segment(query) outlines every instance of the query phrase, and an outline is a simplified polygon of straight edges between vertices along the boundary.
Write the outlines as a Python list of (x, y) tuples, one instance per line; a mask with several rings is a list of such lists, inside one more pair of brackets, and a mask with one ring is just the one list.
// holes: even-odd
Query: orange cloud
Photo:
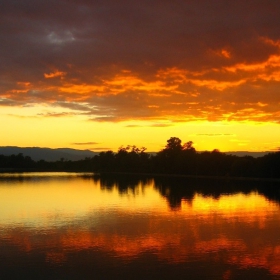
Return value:
[(54, 72), (48, 74), (44, 73), (44, 77), (47, 79), (58, 77), (63, 78), (66, 74), (66, 72), (58, 71), (58, 70)]
[[(280, 3), (265, 2), (260, 5), (256, 4), (253, 11), (249, 3), (239, 0), (227, 5), (218, 5), (205, 10), (206, 0), (186, 4), (181, 0), (171, 8), (157, 0), (158, 5), (151, 5), (145, 2), (140, 10), (133, 2), (117, 6), (110, 0), (100, 8), (100, 3), (73, 3), (66, 7), (63, 1), (58, 0), (55, 4), (45, 3), (45, 9), (39, 17), (35, 11), (41, 10), (37, 2), (32, 10), (29, 6), (14, 6), (7, 2), (1, 7), (0, 15), (6, 28), (0, 34), (0, 56), (2, 67), (0, 71), (0, 106), (35, 106), (43, 104), (72, 108), (79, 106), (80, 115), (87, 114), (89, 120), (104, 121), (150, 120), (155, 121), (166, 118), (176, 121), (204, 120), (215, 121), (222, 120), (279, 122), (279, 109), (280, 65), (280, 41), (277, 27), (280, 23), (279, 16), (276, 11), (280, 9)], [(61, 14), (49, 13), (49, 11), (60, 10)], [(190, 8), (193, 16), (186, 16)], [(249, 18), (246, 9), (252, 11)]]
[(249, 78), (258, 79), (262, 79), (267, 81), (271, 80), (280, 81), (280, 55), (272, 55), (265, 61), (260, 63), (248, 64), (242, 63), (227, 67), (223, 68), (227, 71), (235, 73), (239, 71), (250, 73), (251, 73), (251, 78), (249, 75)]

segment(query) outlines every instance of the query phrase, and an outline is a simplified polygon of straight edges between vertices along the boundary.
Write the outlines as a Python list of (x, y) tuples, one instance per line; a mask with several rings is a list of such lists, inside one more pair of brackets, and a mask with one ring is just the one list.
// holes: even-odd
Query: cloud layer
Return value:
[(100, 121), (151, 120), (155, 121), (166, 120), (177, 121), (208, 120), (212, 121), (225, 120), (267, 122), (280, 122), (280, 37), (279, 33), (280, 17), (280, 1), (262, 0), (211, 1), (207, 0), (189, 1), (182, 0), (128, 1), (99, 0), (94, 1), (50, 0), (8, 1), (0, 0), (0, 106), (34, 106), (41, 104), (70, 109), (76, 114), (87, 116), (89, 120)]

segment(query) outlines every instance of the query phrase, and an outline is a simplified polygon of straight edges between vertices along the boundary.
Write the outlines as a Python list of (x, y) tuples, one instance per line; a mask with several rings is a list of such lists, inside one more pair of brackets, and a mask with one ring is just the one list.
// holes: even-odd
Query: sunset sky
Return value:
[(192, 141), (197, 150), (212, 150), (216, 148), (222, 151), (260, 151), (277, 150), (280, 146), (280, 0), (223, 0), (144, 0), (140, 1), (124, 0), (0, 0), (0, 117), (1, 129), (0, 146), (43, 147), (67, 147), (99, 151), (111, 149), (115, 151), (122, 145), (146, 146), (149, 151), (157, 151), (163, 148), (168, 138), (179, 137), (183, 142)]

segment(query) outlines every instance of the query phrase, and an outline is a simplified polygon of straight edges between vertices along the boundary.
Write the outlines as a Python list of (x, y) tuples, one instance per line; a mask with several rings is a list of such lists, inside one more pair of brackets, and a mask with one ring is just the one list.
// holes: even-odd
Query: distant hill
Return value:
[(267, 151), (261, 152), (256, 152), (240, 151), (235, 151), (231, 152), (225, 152), (225, 154), (230, 155), (235, 155), (240, 157), (247, 156), (251, 156), (255, 158), (264, 156), (265, 155), (272, 152), (271, 150), (271, 152)]
[(8, 156), (13, 154), (16, 155), (20, 153), (21, 153), (25, 156), (30, 156), (33, 160), (37, 161), (41, 160), (50, 161), (56, 161), (61, 159), (62, 158), (65, 160), (72, 160), (72, 161), (84, 159), (87, 157), (92, 157), (100, 153), (93, 152), (89, 150), (79, 150), (67, 148), (61, 148), (53, 149), (49, 148), (31, 147), (24, 147), (8, 146), (2, 147), (4, 146), (0, 147), (0, 154)]
[[(65, 160), (72, 160), (72, 161), (84, 159), (87, 157), (93, 157), (100, 152), (93, 152), (89, 150), (80, 150), (68, 148), (61, 148), (53, 149), (49, 148), (31, 147), (4, 146), (0, 146), (0, 154), (8, 156), (13, 154), (16, 155), (21, 153), (25, 156), (29, 156), (36, 161), (42, 160), (49, 161), (56, 161), (62, 158)], [(224, 153), (230, 155), (235, 155), (240, 157), (247, 156), (251, 156), (255, 158), (264, 156), (270, 152), (258, 152), (236, 151), (226, 152)], [(148, 152), (153, 156), (157, 154), (157, 152)]]

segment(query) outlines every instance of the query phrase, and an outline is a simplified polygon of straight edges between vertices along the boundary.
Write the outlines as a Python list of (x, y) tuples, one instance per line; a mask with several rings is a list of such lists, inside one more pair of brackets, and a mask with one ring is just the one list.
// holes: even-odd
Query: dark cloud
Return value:
[(112, 151), (112, 149), (107, 147), (94, 147), (96, 148), (90, 150), (94, 151)]
[(163, 127), (169, 127), (174, 125), (171, 124), (167, 124), (161, 123), (163, 124), (159, 123), (154, 123), (156, 124), (152, 124), (151, 127), (160, 127), (158, 128)]
[(37, 114), (37, 116), (44, 117), (56, 117), (54, 118), (61, 117), (71, 116), (75, 115), (73, 113), (65, 112), (58, 112), (60, 113), (54, 112), (48, 112), (46, 113), (41, 113)]
[(144, 126), (138, 125), (126, 125), (126, 127), (131, 128), (137, 128), (142, 127)]
[(14, 100), (12, 100), (5, 98), (0, 98), (0, 106), (14, 106), (15, 104)]
[(160, 127), (158, 128), (163, 127), (168, 127), (173, 126), (173, 124), (157, 123), (153, 123), (155, 124), (145, 125), (147, 126), (143, 125), (127, 125), (126, 127), (130, 128), (134, 128), (149, 127)]
[(75, 142), (77, 143), (72, 143), (72, 145), (96, 145), (101, 143), (95, 142), (81, 142), (83, 143), (77, 142), (79, 143)]
[(100, 121), (147, 120), (160, 120), (165, 119), (177, 121), (202, 120), (239, 120), (271, 121), (280, 122), (280, 97), (279, 93), (280, 81), (280, 37), (279, 33), (280, 17), (280, 2), (273, 0), (226, 1), (192, 0), (162, 0), (137, 2), (125, 0), (120, 2), (111, 0), (96, 1), (44, 0), (10, 1), (0, 0), (0, 106), (17, 106), (47, 104), (73, 110), (77, 113), (87, 115), (90, 120)]

